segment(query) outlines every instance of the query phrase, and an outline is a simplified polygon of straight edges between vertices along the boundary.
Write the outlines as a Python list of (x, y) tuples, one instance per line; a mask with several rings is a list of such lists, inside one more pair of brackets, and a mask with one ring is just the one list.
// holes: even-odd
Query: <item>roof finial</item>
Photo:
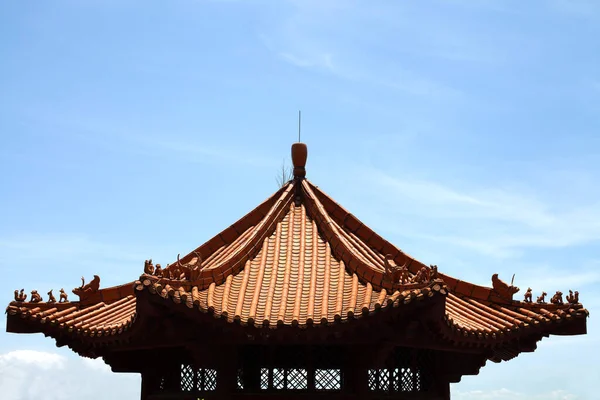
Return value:
[(301, 110), (299, 110), (298, 125), (298, 141), (300, 144), (301, 140)]
[(300, 142), (301, 136), (301, 112), (299, 109), (298, 130), (298, 142), (292, 144), (291, 152), (293, 167), (294, 165), (294, 178), (299, 179), (304, 178), (306, 174), (305, 167), (306, 162), (307, 158), (307, 147), (305, 143)]

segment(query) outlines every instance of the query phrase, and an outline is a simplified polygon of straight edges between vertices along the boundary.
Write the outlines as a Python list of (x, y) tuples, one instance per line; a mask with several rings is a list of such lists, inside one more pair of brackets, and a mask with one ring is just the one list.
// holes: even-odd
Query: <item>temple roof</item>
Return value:
[(141, 296), (145, 294), (166, 306), (185, 308), (211, 314), (223, 321), (248, 326), (272, 329), (282, 326), (334, 326), (389, 310), (408, 309), (414, 304), (439, 309), (428, 321), (441, 340), (456, 345), (480, 345), (497, 348), (493, 360), (510, 359), (519, 352), (497, 347), (519, 337), (531, 337), (537, 340), (550, 334), (585, 334), (585, 321), (588, 313), (573, 293), (564, 303), (562, 294), (535, 302), (530, 289), (524, 301), (513, 300), (513, 295), (518, 289), (501, 281), (496, 274), (492, 278), (492, 287), (479, 286), (450, 277), (414, 259), (375, 233), (304, 177), (304, 164), (295, 160), (295, 177), (255, 209), (201, 246), (164, 268), (146, 260), (144, 272), (138, 280), (118, 287), (102, 289), (86, 286), (75, 289), (80, 296), (80, 302), (60, 303), (12, 302), (8, 308), (8, 330), (15, 332), (43, 332), (52, 336), (67, 335), (78, 340), (92, 337), (106, 344), (124, 334), (136, 323)]

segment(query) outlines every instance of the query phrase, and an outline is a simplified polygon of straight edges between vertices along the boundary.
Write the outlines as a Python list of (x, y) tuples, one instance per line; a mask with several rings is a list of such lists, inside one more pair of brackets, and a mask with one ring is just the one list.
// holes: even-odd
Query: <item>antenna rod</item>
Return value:
[(299, 114), (298, 127), (298, 142), (301, 142), (301, 110), (299, 110)]

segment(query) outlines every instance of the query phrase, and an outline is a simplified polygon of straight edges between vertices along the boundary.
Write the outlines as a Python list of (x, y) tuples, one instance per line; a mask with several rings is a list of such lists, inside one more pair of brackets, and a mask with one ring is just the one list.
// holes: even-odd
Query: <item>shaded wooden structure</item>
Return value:
[(492, 287), (477, 286), (437, 272), (437, 267), (422, 264), (383, 239), (305, 178), (306, 145), (299, 143), (293, 145), (294, 179), (237, 222), (201, 246), (164, 268), (148, 259), (139, 279), (118, 287), (99, 288), (99, 277), (73, 291), (81, 298), (76, 303), (52, 298), (45, 303), (37, 293), (27, 302), (24, 293), (15, 292), (15, 299), (8, 307), (7, 331), (19, 333), (41, 332), (85, 357), (101, 357), (116, 372), (142, 373), (142, 399), (244, 399), (324, 397), (350, 399), (450, 399), (449, 384), (476, 373), (489, 360), (496, 362), (510, 360), (522, 352), (534, 351), (539, 340), (550, 335), (585, 334), (587, 312), (579, 302), (577, 291), (564, 300), (559, 292), (547, 303), (544, 298), (533, 299), (529, 289), (523, 301), (512, 300), (518, 289), (492, 276)]

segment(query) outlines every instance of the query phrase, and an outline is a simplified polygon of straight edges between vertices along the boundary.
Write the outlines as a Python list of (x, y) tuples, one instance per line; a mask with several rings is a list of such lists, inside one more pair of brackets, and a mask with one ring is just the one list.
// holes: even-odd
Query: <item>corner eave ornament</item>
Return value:
[[(505, 300), (512, 301), (515, 293), (519, 292), (520, 288), (513, 286), (512, 281), (510, 286), (499, 278), (497, 273), (492, 275), (492, 281), (493, 291), (496, 295), (498, 297)], [(513, 282), (514, 280), (514, 274), (513, 276)]]
[[(82, 282), (81, 286), (72, 290), (72, 292), (80, 298), (80, 301), (83, 300), (99, 290), (100, 282), (100, 278), (98, 275), (94, 275), (94, 278), (86, 285), (84, 277), (81, 278)], [(61, 297), (62, 299), (62, 292)]]
[(188, 281), (193, 282), (198, 281), (201, 271), (202, 257), (198, 252), (194, 252), (194, 257), (187, 263), (182, 263), (180, 259), (180, 254), (177, 255), (177, 260), (173, 265), (168, 265), (163, 269), (159, 263), (154, 266), (152, 259), (145, 260), (144, 265), (144, 274), (150, 276), (172, 280)]

